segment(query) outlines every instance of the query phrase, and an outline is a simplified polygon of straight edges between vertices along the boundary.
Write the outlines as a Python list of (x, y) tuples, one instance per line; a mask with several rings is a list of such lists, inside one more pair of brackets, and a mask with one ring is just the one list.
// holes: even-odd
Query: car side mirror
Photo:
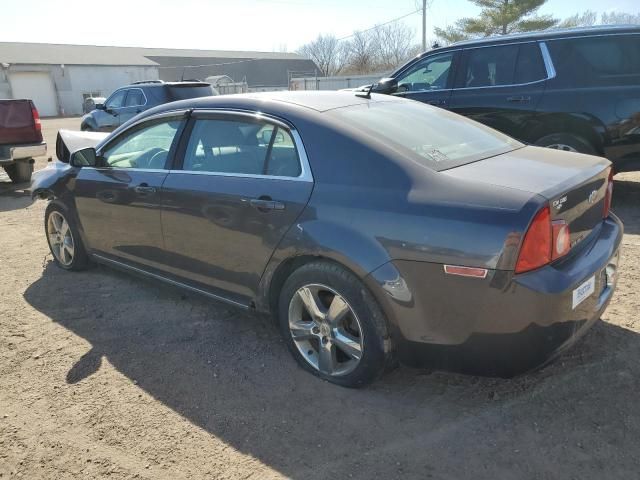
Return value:
[(106, 105), (103, 103), (96, 103), (95, 105), (95, 109), (100, 110), (106, 110)]
[(398, 89), (398, 83), (397, 79), (393, 78), (383, 78), (374, 86), (373, 91), (376, 93), (386, 94), (390, 94), (395, 93)]
[(94, 148), (90, 147), (76, 151), (72, 154), (70, 158), (70, 164), (75, 167), (96, 167), (98, 163), (98, 157)]

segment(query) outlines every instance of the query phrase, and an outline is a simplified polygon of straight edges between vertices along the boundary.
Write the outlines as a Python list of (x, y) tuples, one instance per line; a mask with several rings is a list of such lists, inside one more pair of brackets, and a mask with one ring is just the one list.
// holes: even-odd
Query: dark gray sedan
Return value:
[(345, 386), (365, 385), (399, 362), (489, 375), (510, 376), (540, 366), (570, 345), (598, 319), (613, 295), (623, 226), (610, 211), (612, 184), (610, 163), (603, 158), (527, 146), (460, 116), (410, 100), (345, 92), (283, 93), (207, 97), (168, 104), (147, 111), (99, 141), (82, 133), (61, 132), (57, 143), (59, 162), (35, 175), (32, 195), (49, 199), (45, 221), (46, 235), (57, 265), (68, 270), (81, 270), (93, 260), (161, 280), (249, 310), (269, 313), (276, 317), (291, 352), (302, 367), (326, 380)]

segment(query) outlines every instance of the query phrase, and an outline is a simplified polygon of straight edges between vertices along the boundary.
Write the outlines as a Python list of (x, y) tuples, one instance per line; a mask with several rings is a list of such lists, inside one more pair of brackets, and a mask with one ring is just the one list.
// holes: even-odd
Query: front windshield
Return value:
[(434, 170), (439, 171), (483, 159), (523, 147), (521, 143), (501, 133), (458, 115), (414, 101), (394, 101), (390, 102), (378, 101), (356, 106), (331, 110), (328, 114), (343, 120), (345, 124), (378, 140), (408, 156), (422, 165)]

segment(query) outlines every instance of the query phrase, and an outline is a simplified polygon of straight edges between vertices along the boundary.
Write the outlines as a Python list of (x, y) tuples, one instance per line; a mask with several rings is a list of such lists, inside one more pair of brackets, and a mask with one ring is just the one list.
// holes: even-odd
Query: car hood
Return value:
[(89, 132), (66, 130), (59, 130), (56, 143), (56, 154), (59, 160), (68, 164), (71, 154), (84, 148), (95, 147), (110, 134), (109, 133), (97, 132)]

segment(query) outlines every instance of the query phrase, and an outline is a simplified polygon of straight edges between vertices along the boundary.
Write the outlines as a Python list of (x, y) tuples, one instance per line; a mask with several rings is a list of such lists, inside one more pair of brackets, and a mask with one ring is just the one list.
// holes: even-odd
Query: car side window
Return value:
[(439, 90), (447, 88), (447, 84), (451, 70), (454, 52), (431, 56), (421, 60), (408, 70), (397, 78), (398, 82), (398, 92), (409, 92)]
[(159, 169), (164, 169), (166, 161), (182, 121), (177, 119), (155, 121), (138, 129), (129, 134), (126, 133), (118, 138), (115, 142), (110, 144), (100, 152), (102, 166), (118, 168)]
[(141, 89), (132, 89), (128, 91), (125, 105), (126, 107), (135, 106), (139, 106), (144, 105), (145, 101), (144, 95)]
[(123, 106), (126, 94), (126, 90), (123, 90), (116, 93), (109, 98), (106, 104), (106, 108), (111, 109), (119, 108)]
[(466, 54), (466, 60), (462, 78), (461, 87), (472, 88), (510, 85), (514, 83), (514, 74), (518, 51), (518, 45), (506, 45), (469, 49)]
[(557, 84), (564, 87), (585, 86), (619, 86), (624, 85), (637, 86), (640, 79), (640, 35), (619, 36), (590, 37), (552, 40), (547, 42), (558, 76)]
[(547, 74), (539, 45), (536, 43), (526, 43), (520, 45), (516, 66), (514, 83), (519, 84), (529, 83), (545, 79), (547, 78)]
[(185, 153), (183, 169), (187, 171), (250, 175), (263, 175), (289, 177), (298, 177), (301, 173), (301, 168), (294, 142), (289, 131), (274, 125), (236, 120), (210, 119), (198, 119), (195, 123)]

